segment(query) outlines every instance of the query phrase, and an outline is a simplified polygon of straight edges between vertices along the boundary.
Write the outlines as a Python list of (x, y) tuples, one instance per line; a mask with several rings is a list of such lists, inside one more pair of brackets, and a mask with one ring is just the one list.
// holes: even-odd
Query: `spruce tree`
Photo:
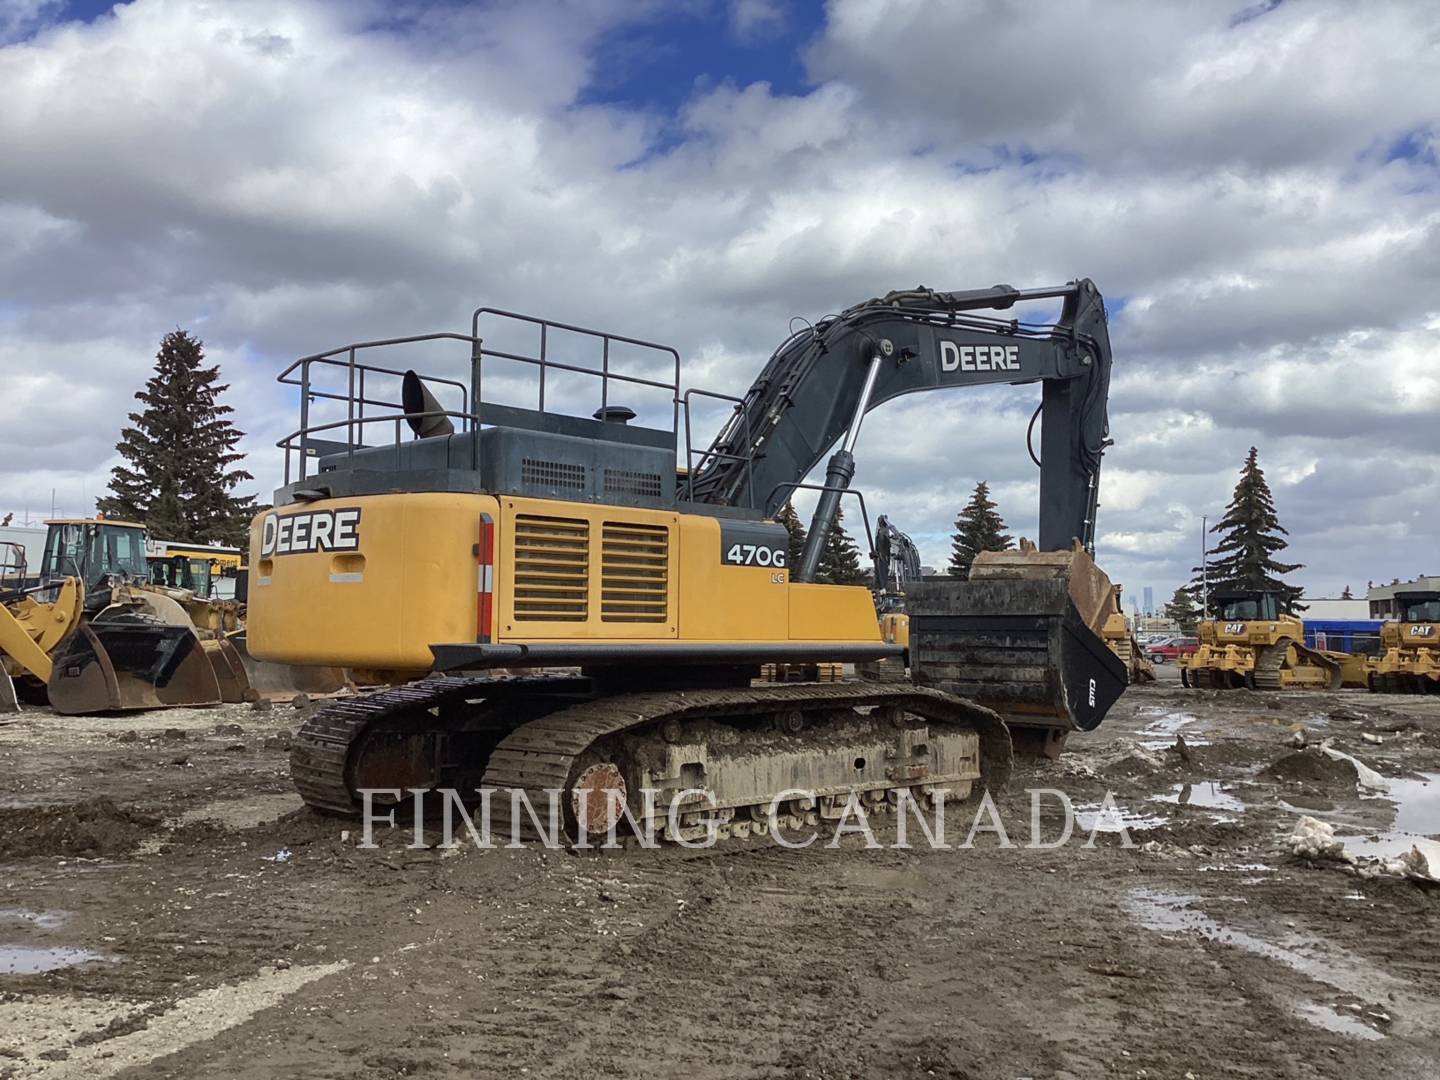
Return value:
[[(1258, 464), (1258, 450), (1251, 447), (1225, 516), (1209, 531), (1223, 536), (1211, 551), (1215, 558), (1208, 566), (1208, 586), (1212, 597), (1217, 591), (1238, 590), (1274, 591), (1280, 594), (1280, 607), (1286, 611), (1296, 610), (1304, 589), (1286, 583), (1280, 578), (1304, 567), (1300, 564), (1287, 564), (1276, 561), (1275, 556), (1288, 547), (1287, 532), (1279, 523), (1270, 489)], [(1202, 568), (1197, 566), (1193, 571), (1197, 576), (1191, 591), (1199, 592)]]
[(955, 532), (952, 537), (952, 552), (948, 571), (950, 575), (963, 579), (967, 579), (971, 564), (978, 552), (1009, 550), (1013, 545), (1013, 538), (1005, 532), (1006, 526), (989, 495), (988, 484), (983, 481), (977, 484), (970, 501), (960, 512), (955, 521)]
[(843, 523), (843, 509), (837, 508), (834, 524), (822, 549), (816, 576), (818, 583), (848, 585), (861, 584), (864, 580), (858, 547), (845, 529)]
[(785, 526), (789, 535), (788, 544), (788, 566), (792, 569), (799, 566), (807, 540), (807, 531), (791, 502), (787, 501), (777, 515), (777, 521)]
[(1195, 635), (1199, 614), (1199, 608), (1191, 591), (1183, 586), (1176, 589), (1171, 601), (1164, 605), (1164, 615), (1178, 624), (1181, 633), (1185, 635)]
[(217, 400), (229, 387), (217, 382), (219, 367), (204, 367), (203, 343), (179, 328), (163, 337), (153, 375), (134, 397), (146, 406), (142, 412), (128, 414), (133, 426), (124, 428), (117, 449), (126, 462), (113, 468), (107, 497), (98, 500), (97, 509), (106, 516), (144, 523), (156, 539), (243, 546), (251, 515), (256, 511), (254, 496), (238, 497), (232, 493), (241, 482), (254, 478), (245, 470), (232, 467), (244, 457), (234, 446), (243, 435), (227, 417), (234, 411)]

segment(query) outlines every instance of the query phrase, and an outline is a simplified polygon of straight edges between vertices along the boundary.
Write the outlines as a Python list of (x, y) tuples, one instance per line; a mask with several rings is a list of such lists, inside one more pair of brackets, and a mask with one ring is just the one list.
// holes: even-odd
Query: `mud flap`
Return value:
[(912, 673), (916, 683), (961, 696), (998, 712), (1010, 727), (1019, 751), (1028, 749), (1054, 755), (1070, 730), (1090, 731), (1097, 727), (1128, 685), (1128, 671), (1121, 660), (1079, 614), (1065, 579), (1033, 580), (993, 579), (913, 586), (906, 599), (910, 612)]
[(108, 711), (220, 704), (220, 685), (200, 640), (191, 628), (140, 620), (116, 620), (82, 625), (56, 659), (48, 688), (51, 704), (61, 714), (74, 715)]
[(0, 715), (21, 712), (20, 705), (14, 682), (9, 673), (0, 666)]

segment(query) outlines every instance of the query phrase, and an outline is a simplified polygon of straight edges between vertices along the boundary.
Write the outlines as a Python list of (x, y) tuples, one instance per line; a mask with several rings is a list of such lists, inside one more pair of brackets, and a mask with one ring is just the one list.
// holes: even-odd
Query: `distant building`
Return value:
[(1322, 598), (1302, 597), (1300, 602), (1306, 609), (1299, 614), (1305, 621), (1322, 620), (1366, 620), (1372, 618), (1368, 601), (1364, 599)]
[(1143, 610), (1146, 615), (1152, 615), (1156, 614), (1156, 609), (1154, 605), (1154, 600), (1153, 587), (1146, 585), (1143, 589)]
[(1440, 576), (1421, 576), (1411, 581), (1379, 586), (1373, 586), (1367, 590), (1368, 616), (1373, 619), (1385, 619), (1398, 618), (1401, 613), (1395, 595), (1404, 592), (1440, 592)]
[(36, 577), (39, 572), (47, 530), (43, 526), (38, 528), (14, 526), (0, 527), (0, 543), (15, 543), (24, 548), (27, 562), (27, 577)]

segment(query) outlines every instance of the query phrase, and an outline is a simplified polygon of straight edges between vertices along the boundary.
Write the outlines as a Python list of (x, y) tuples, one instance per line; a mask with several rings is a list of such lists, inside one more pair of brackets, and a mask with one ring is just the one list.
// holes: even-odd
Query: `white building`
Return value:
[[(18, 543), (24, 548), (27, 566), (27, 576), (33, 578), (39, 575), (44, 543), (47, 531), (43, 526), (37, 527), (3, 526), (0, 530), (0, 543)], [(10, 561), (6, 559), (0, 561)]]
[(1372, 618), (1369, 603), (1366, 599), (1322, 598), (1301, 597), (1300, 603), (1306, 607), (1300, 614), (1304, 620), (1368, 620)]

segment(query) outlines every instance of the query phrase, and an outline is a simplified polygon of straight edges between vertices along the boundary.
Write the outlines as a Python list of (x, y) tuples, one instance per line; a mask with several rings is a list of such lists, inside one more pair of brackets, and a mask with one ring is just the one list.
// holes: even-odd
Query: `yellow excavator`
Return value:
[[(49, 705), (62, 714), (213, 704), (247, 699), (250, 685), (233, 639), (240, 629), (240, 604), (202, 598), (193, 591), (152, 583), (142, 524), (98, 518), (49, 520), (38, 584), (6, 589), (0, 597), (0, 660), (5, 672), (0, 698), (15, 708), (20, 700)], [(23, 572), (6, 579), (13, 582), (25, 576)]]
[[(767, 814), (837, 818), (852, 798), (881, 808), (908, 794), (923, 804), (1004, 783), (1014, 750), (1007, 720), (1055, 741), (1098, 724), (1125, 686), (1125, 668), (1075, 609), (1076, 596), (1109, 598), (1110, 586), (1085, 555), (1092, 543), (1111, 360), (1103, 298), (1088, 279), (1050, 289), (894, 292), (803, 327), (780, 345), (745, 396), (714, 395), (734, 408), (708, 449), (690, 445), (690, 406), (703, 392), (681, 389), (677, 351), (638, 339), (481, 307), (469, 330), (361, 343), (296, 360), (279, 378), (298, 392), (301, 426), (284, 439), (286, 482), (250, 528), (249, 651), (264, 661), (357, 668), (390, 687), (333, 701), (305, 722), (292, 749), (292, 778), (310, 807), (347, 815), (415, 789), (509, 789), (541, 807), (558, 790), (567, 838), (638, 827), (666, 840), (748, 835)], [(906, 393), (980, 385), (1041, 383), (1039, 546), (970, 603), (953, 602), (945, 582), (919, 608), (909, 597), (913, 682), (755, 683), (768, 663), (858, 663), (902, 656), (903, 646), (882, 639), (870, 590), (813, 580), (842, 497), (864, 499), (850, 486), (861, 422), (873, 407)], [(774, 516), (798, 487), (820, 493), (800, 563), (788, 566), (788, 533)], [(371, 361), (381, 349), (411, 359), (422, 347), (464, 350), (447, 369), (427, 374)], [(668, 426), (641, 425), (616, 396), (658, 395)], [(1037, 324), (994, 315), (1026, 300), (1062, 305), (1058, 321)], [(537, 821), (507, 822), (520, 800), (492, 802), (492, 828), (534, 834)], [(515, 372), (533, 374), (534, 408), (514, 404)], [(595, 388), (599, 408), (572, 411), (580, 382)], [(804, 482), (833, 446), (821, 485)], [(495, 677), (522, 668), (545, 669), (533, 677)]]
[(1370, 662), (1367, 677), (1369, 689), (1375, 692), (1404, 693), (1440, 693), (1440, 592), (1417, 591), (1396, 594), (1403, 613), (1399, 620), (1387, 621), (1381, 628), (1381, 640), (1385, 653)]
[(1191, 656), (1178, 658), (1182, 683), (1187, 687), (1229, 689), (1244, 687), (1260, 690), (1301, 689), (1340, 689), (1344, 680), (1344, 656), (1311, 649), (1304, 644), (1304, 623), (1295, 615), (1282, 609), (1282, 595), (1276, 591), (1235, 589), (1214, 592), (1209, 599), (1218, 616), (1198, 623), (1199, 648)]

